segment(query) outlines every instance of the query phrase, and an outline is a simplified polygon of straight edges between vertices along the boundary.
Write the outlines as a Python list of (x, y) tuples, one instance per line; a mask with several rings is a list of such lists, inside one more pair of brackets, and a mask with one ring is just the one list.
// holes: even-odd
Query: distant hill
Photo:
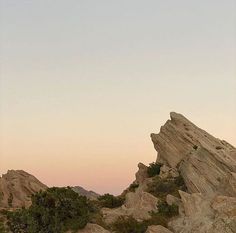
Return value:
[(100, 195), (92, 191), (89, 191), (80, 186), (74, 186), (76, 187), (72, 187), (72, 190), (83, 196), (85, 196), (90, 199), (98, 199), (96, 198), (100, 196)]

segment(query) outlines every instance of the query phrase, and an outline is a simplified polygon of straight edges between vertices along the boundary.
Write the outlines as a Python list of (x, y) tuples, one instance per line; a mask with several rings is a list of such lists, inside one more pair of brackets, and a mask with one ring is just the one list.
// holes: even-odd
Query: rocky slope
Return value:
[(31, 203), (31, 195), (41, 190), (44, 190), (48, 187), (42, 183), (37, 179), (33, 176), (21, 170), (9, 170), (8, 172), (0, 177), (0, 208), (11, 208), (28, 207)]
[[(140, 163), (138, 165), (139, 170), (136, 174), (136, 180), (120, 195), (124, 200), (122, 206), (114, 208), (101, 208), (98, 217), (90, 221), (84, 229), (78, 231), (78, 233), (92, 233), (96, 232), (105, 233), (112, 232), (112, 224), (122, 217), (124, 219), (133, 218), (147, 227), (141, 232), (151, 233), (236, 233), (236, 148), (225, 141), (214, 137), (198, 127), (180, 114), (176, 113), (170, 113), (171, 119), (166, 122), (161, 128), (159, 134), (151, 134), (151, 138), (157, 153), (157, 159), (154, 165), (157, 173), (150, 176), (150, 167)], [(9, 206), (9, 200), (12, 192), (12, 207), (25, 206), (30, 204), (30, 194), (46, 187), (35, 178), (22, 171), (10, 171), (0, 179), (0, 191), (3, 192), (1, 203), (2, 206)], [(83, 195), (96, 199), (97, 195), (77, 187), (73, 189)]]
[(157, 161), (162, 163), (170, 169), (177, 169), (182, 176), (187, 187), (187, 192), (180, 192), (180, 199), (178, 203), (180, 212), (180, 216), (169, 222), (169, 228), (176, 233), (208, 233), (219, 232), (236, 233), (236, 149), (231, 145), (223, 140), (218, 139), (209, 134), (196, 126), (180, 114), (175, 113), (171, 113), (171, 120), (168, 120), (164, 126), (162, 126), (159, 134), (151, 134), (151, 138), (158, 153)]
[[(226, 141), (218, 139), (198, 127), (180, 114), (172, 112), (170, 115), (171, 119), (167, 121), (158, 134), (151, 134), (151, 138), (157, 151), (157, 163), (161, 164), (160, 173), (157, 177), (160, 183), (165, 184), (166, 180), (176, 179), (176, 177), (182, 177), (186, 187), (184, 191), (179, 190), (179, 195), (175, 195), (169, 194), (164, 196), (165, 201), (170, 205), (174, 204), (179, 207), (179, 215), (173, 218), (169, 219), (168, 227), (169, 229), (157, 226), (150, 226), (147, 231), (155, 233), (160, 232), (189, 233), (212, 233), (216, 232), (227, 233), (236, 233), (236, 149)], [(123, 193), (126, 198), (124, 205), (115, 209), (104, 209), (103, 214), (106, 222), (110, 223), (116, 220), (120, 215), (125, 216), (131, 215), (139, 221), (151, 218), (150, 211), (159, 211), (157, 205), (158, 201), (163, 200), (163, 195), (158, 196), (151, 193), (149, 186), (157, 185), (154, 178), (148, 178), (146, 165), (138, 164), (139, 170), (136, 174), (136, 179), (133, 183), (139, 185), (134, 192), (130, 192), (128, 189)]]

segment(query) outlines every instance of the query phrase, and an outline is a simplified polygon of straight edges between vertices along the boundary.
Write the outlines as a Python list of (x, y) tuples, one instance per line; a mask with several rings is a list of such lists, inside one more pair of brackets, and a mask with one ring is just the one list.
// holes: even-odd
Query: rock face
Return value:
[(111, 232), (107, 230), (96, 224), (94, 224), (88, 223), (84, 229), (78, 231), (77, 233), (109, 233)]
[(228, 143), (212, 136), (192, 123), (183, 116), (176, 113), (171, 113), (171, 120), (168, 120), (164, 126), (162, 126), (159, 134), (151, 134), (151, 136), (154, 146), (158, 153), (158, 156), (157, 160), (166, 164), (174, 168), (177, 167), (184, 179), (186, 185), (190, 193), (199, 192), (213, 195), (217, 193), (227, 195), (236, 195), (236, 149)]
[(236, 233), (236, 198), (232, 197), (222, 196), (217, 196), (214, 198), (197, 193), (190, 194), (182, 192), (180, 192), (182, 202), (182, 206), (184, 210), (179, 217), (173, 220), (169, 223), (169, 227), (176, 233), (189, 233), (187, 232), (196, 233), (213, 233), (217, 232), (226, 233)]
[(161, 162), (166, 166), (177, 170), (183, 177), (188, 193), (179, 191), (181, 199), (175, 199), (171, 196), (167, 196), (167, 203), (172, 204), (174, 201), (179, 207), (179, 216), (169, 222), (169, 229), (176, 233), (213, 233), (217, 232), (226, 233), (236, 233), (236, 150), (233, 146), (226, 142), (216, 138), (199, 128), (181, 115), (176, 113), (171, 113), (171, 120), (168, 120), (164, 126), (162, 126), (159, 134), (151, 134), (151, 138), (158, 153), (157, 162)]
[(97, 199), (100, 195), (92, 191), (88, 191), (83, 188), (84, 187), (78, 186), (74, 186), (76, 187), (72, 187), (72, 190), (78, 193), (79, 195), (84, 196), (85, 196), (90, 199), (93, 200)]
[(131, 216), (140, 221), (145, 220), (150, 218), (150, 212), (152, 211), (156, 211), (157, 207), (158, 199), (149, 193), (145, 192), (141, 189), (138, 189), (134, 192), (128, 192), (126, 195), (126, 199), (124, 204), (120, 207), (114, 209), (104, 208), (102, 209), (102, 213), (105, 221), (108, 225), (116, 221), (119, 216)]
[(157, 226), (149, 226), (146, 232), (147, 233), (173, 233), (171, 231), (164, 227), (160, 225), (155, 225)]
[(41, 190), (44, 190), (48, 187), (42, 183), (37, 179), (33, 176), (21, 170), (9, 170), (8, 172), (0, 177), (0, 207), (3, 208), (11, 208), (28, 207), (31, 203), (31, 195)]

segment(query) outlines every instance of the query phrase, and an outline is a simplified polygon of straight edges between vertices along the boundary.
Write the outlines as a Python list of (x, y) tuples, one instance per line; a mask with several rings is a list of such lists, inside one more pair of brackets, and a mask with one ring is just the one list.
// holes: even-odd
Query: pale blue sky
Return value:
[[(149, 138), (149, 133), (156, 132), (169, 116), (169, 111), (181, 112), (197, 124), (216, 136), (223, 138), (236, 145), (236, 0), (202, 0), (198, 1), (180, 0), (149, 0), (145, 1), (135, 0), (118, 1), (110, 0), (50, 0), (0, 0), (1, 95), (0, 124), (1, 167), (0, 172), (4, 172), (9, 168), (18, 168), (30, 171), (50, 185), (80, 184), (103, 192), (107, 191), (117, 193), (132, 180), (136, 165), (140, 160), (147, 163), (155, 160), (155, 153)], [(91, 160), (94, 167), (97, 163), (96, 173), (104, 172), (103, 185), (94, 184), (92, 174), (90, 178), (85, 175), (87, 167)], [(128, 165), (112, 172), (106, 166), (115, 166), (119, 163)], [(66, 170), (68, 178), (60, 178), (61, 170)], [(117, 181), (113, 184), (105, 179), (108, 175)], [(72, 177), (80, 177), (79, 182)], [(110, 165), (103, 165), (111, 160)], [(52, 161), (59, 161), (56, 166)], [(49, 161), (45, 167), (45, 160)]]

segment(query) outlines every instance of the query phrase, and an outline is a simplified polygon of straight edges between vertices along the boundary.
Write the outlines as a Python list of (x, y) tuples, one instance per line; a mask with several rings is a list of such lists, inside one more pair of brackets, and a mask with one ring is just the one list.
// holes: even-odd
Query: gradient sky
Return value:
[(158, 132), (160, 127), (169, 117), (169, 111), (180, 112), (213, 135), (236, 145), (236, 0), (200, 0), (196, 1), (182, 0), (98, 0), (0, 0), (1, 91), (0, 100), (0, 173), (4, 173), (9, 169), (23, 169), (34, 175), (49, 186), (79, 185), (103, 193), (108, 192), (118, 194), (133, 181), (138, 162), (150, 163), (156, 159), (156, 154), (149, 136), (151, 132)]

